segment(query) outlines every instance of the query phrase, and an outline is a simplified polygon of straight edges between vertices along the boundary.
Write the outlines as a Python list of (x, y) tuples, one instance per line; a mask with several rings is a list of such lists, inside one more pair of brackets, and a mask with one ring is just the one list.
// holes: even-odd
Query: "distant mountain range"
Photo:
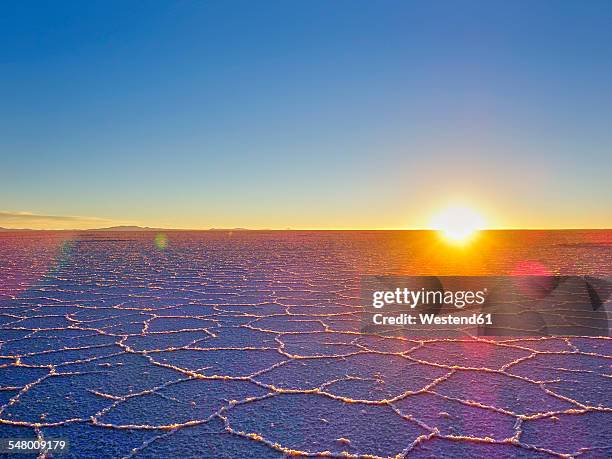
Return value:
[[(182, 229), (170, 228), (154, 228), (148, 227), (132, 226), (123, 225), (117, 226), (104, 228), (100, 228), (88, 230), (89, 231), (199, 231), (197, 230)], [(211, 228), (209, 229), (200, 231), (251, 231), (246, 228)]]
[[(52, 230), (55, 231), (98, 231), (119, 232), (126, 231), (124, 232), (133, 231), (177, 231), (177, 229), (167, 228), (157, 228), (123, 225), (117, 226), (103, 228), (99, 228), (76, 230)], [(250, 231), (248, 228), (212, 228), (204, 231)], [(9, 231), (13, 232), (18, 231), (41, 231), (38, 229), (34, 229), (22, 228), (16, 229), (0, 227), (0, 231)], [(186, 231), (198, 231), (196, 230), (183, 230)]]
[(135, 226), (123, 225), (119, 225), (121, 226), (116, 226), (103, 228), (99, 228), (87, 230), (88, 231), (159, 231), (166, 230), (168, 229), (157, 228), (145, 227)]

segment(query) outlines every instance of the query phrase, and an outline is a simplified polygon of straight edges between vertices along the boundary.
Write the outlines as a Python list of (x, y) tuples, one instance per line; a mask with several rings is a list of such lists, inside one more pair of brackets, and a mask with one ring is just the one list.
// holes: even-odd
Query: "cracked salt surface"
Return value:
[(167, 249), (159, 251), (153, 243), (154, 233), (1, 233), (0, 242), (0, 438), (68, 438), (71, 450), (64, 457), (282, 457), (288, 455), (336, 457), (609, 457), (612, 453), (612, 370), (612, 344), (608, 338), (476, 338), (415, 340), (367, 335), (360, 331), (359, 279), (362, 274), (463, 274), (478, 275), (510, 273), (520, 261), (535, 259), (556, 274), (610, 275), (611, 232), (514, 232), (485, 237), (473, 254), (449, 253), (426, 233), (378, 232), (169, 232)]

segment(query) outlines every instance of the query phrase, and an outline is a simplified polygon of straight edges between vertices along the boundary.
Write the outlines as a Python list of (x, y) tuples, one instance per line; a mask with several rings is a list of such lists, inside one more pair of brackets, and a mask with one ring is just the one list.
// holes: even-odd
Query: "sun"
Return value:
[(453, 206), (445, 209), (434, 216), (431, 222), (431, 227), (439, 231), (446, 240), (453, 243), (462, 244), (467, 242), (473, 238), (480, 229), (484, 228), (484, 220), (481, 215), (471, 208), (464, 206)]

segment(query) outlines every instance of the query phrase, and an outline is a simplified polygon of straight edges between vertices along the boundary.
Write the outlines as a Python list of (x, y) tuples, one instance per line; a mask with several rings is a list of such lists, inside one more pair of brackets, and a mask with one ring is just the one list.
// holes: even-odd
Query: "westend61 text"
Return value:
[(373, 315), (372, 322), (376, 325), (493, 325), (492, 314), (475, 313), (471, 315), (458, 317), (450, 314), (441, 316), (433, 314), (422, 314), (414, 315), (405, 313), (391, 316), (385, 316), (379, 313)]

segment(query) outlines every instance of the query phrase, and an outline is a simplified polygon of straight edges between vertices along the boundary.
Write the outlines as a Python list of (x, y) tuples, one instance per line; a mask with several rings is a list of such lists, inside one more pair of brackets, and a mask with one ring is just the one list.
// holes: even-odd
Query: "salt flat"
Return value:
[(427, 232), (214, 232), (167, 232), (164, 245), (150, 232), (97, 233), (33, 232), (0, 234), (0, 437), (68, 438), (71, 450), (61, 457), (281, 457), (285, 455), (399, 457), (551, 457), (567, 455), (608, 458), (612, 453), (612, 370), (612, 342), (604, 337), (411, 339), (364, 334), (360, 330), (359, 278), (365, 274), (508, 274), (535, 265), (553, 274), (611, 275), (612, 233), (608, 231), (506, 232), (484, 234), (474, 247), (461, 250), (445, 246)]

